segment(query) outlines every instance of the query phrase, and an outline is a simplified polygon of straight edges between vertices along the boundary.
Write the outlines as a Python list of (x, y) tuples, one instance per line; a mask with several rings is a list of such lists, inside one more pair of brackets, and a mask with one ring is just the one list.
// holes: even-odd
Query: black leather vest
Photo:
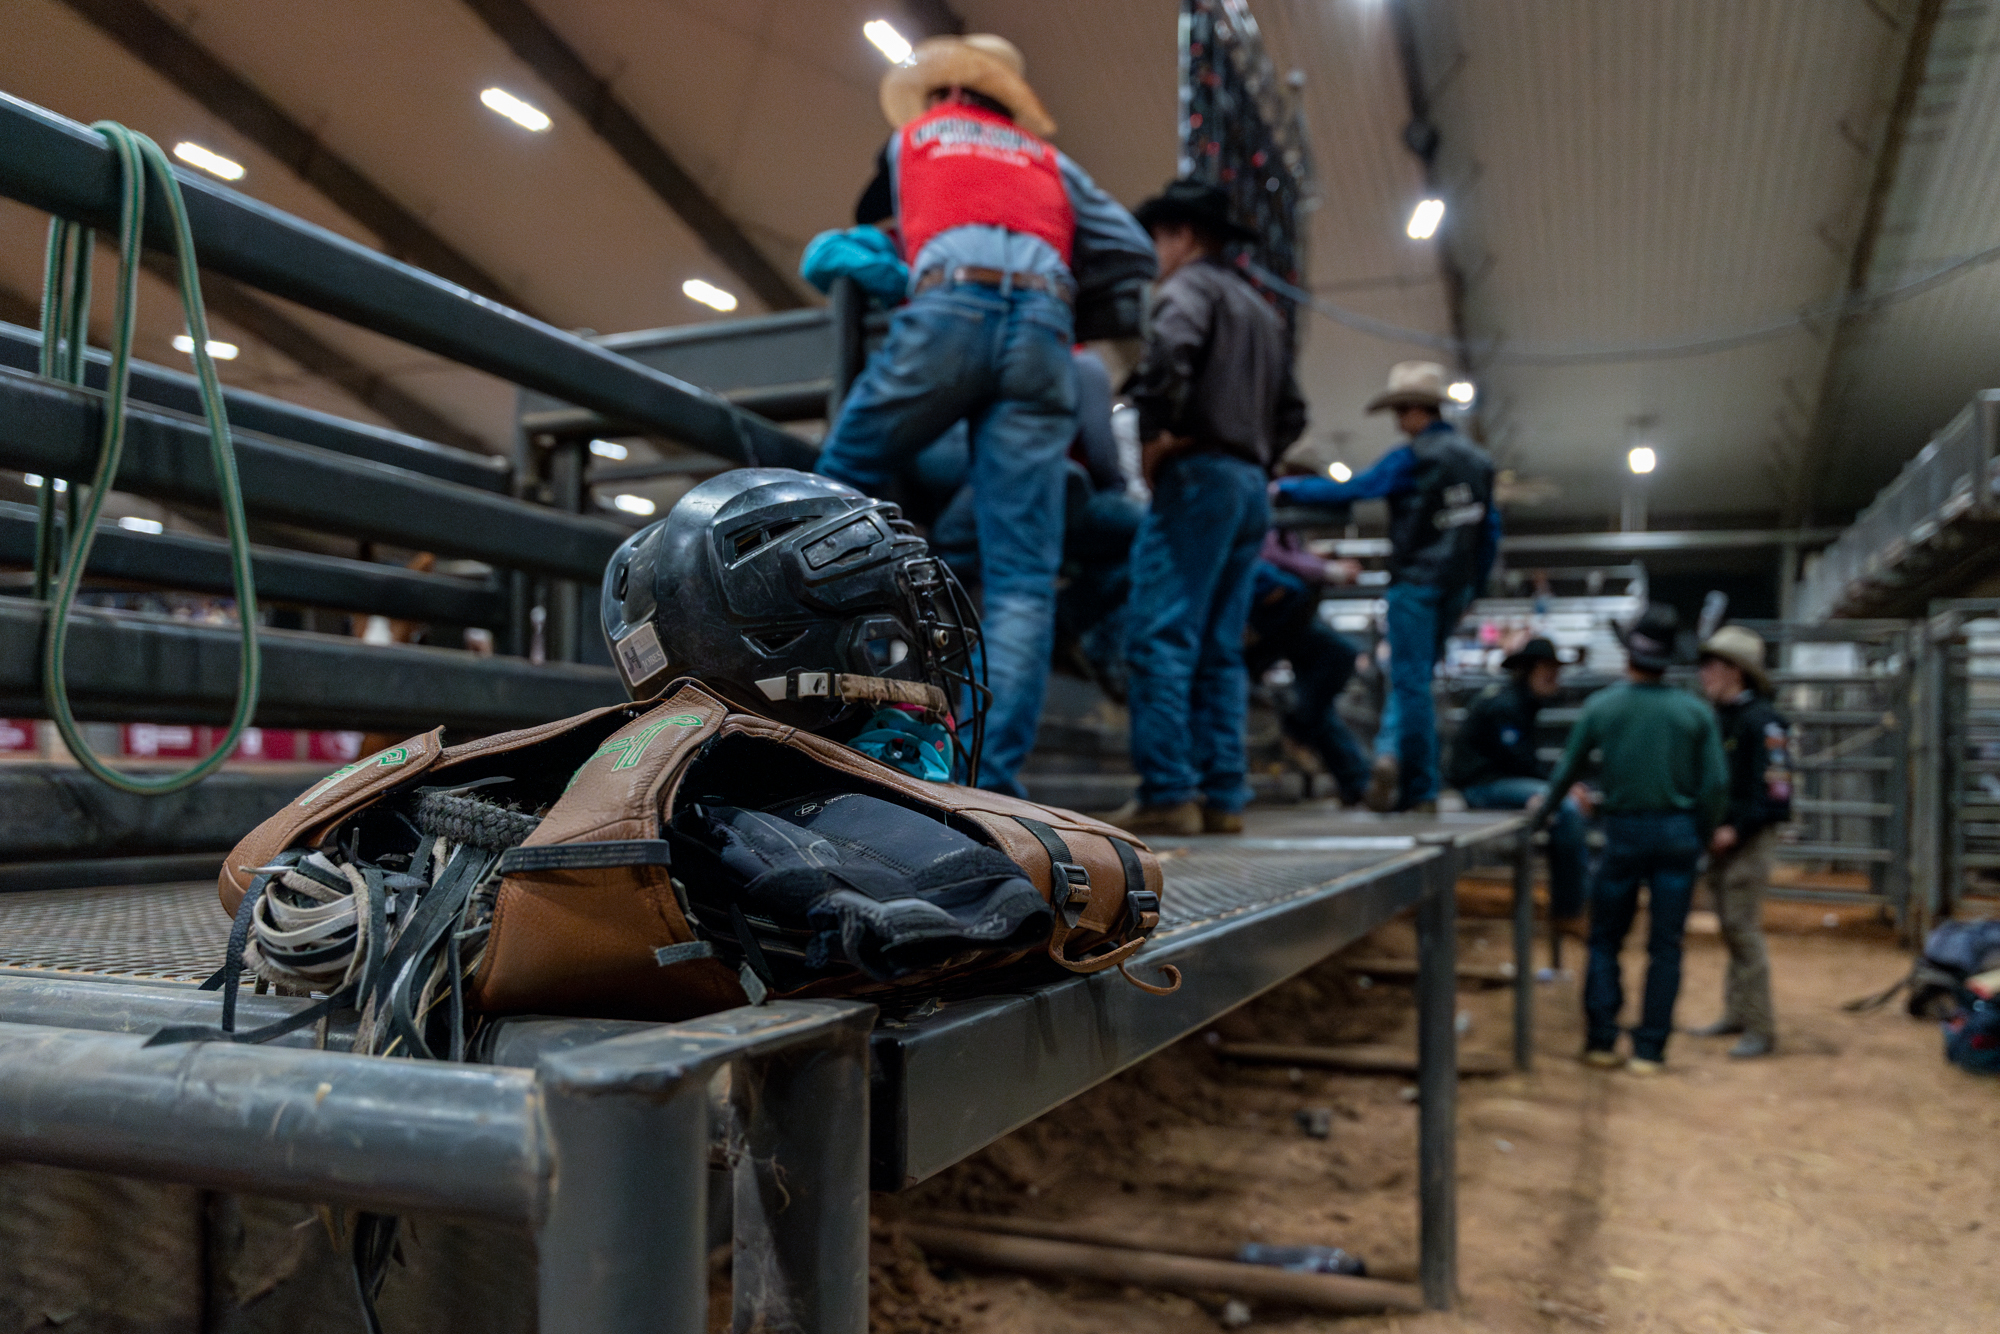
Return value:
[(1452, 590), (1467, 586), (1480, 574), (1476, 567), (1493, 503), (1494, 470), (1489, 455), (1459, 432), (1449, 428), (1425, 430), (1409, 444), (1416, 458), (1415, 486), (1389, 498), (1391, 550), (1389, 565), (1394, 580)]

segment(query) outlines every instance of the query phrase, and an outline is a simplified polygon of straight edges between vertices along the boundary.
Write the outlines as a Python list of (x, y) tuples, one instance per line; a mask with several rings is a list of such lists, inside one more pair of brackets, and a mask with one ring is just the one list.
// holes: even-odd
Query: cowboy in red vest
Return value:
[(1064, 458), (1077, 429), (1070, 354), (1078, 270), (1153, 273), (1151, 241), (1132, 216), (1046, 140), (1056, 126), (1024, 79), (1020, 52), (999, 36), (979, 35), (928, 40), (882, 81), (882, 106), (895, 131), (883, 151), (879, 173), (857, 207), (857, 223), (895, 225), (911, 273), (910, 300), (895, 312), (887, 338), (852, 387), (822, 447), (817, 470), (875, 496), (892, 496), (913, 457), (960, 420), (970, 427), (988, 684), (993, 694), (978, 785), (1025, 796), (1015, 774), (1034, 743), (1050, 662), (1064, 517)]

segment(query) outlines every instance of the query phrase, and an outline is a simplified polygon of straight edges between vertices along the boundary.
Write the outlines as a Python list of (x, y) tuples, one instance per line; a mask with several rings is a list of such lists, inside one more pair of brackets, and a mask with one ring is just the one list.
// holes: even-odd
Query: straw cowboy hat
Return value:
[(924, 113), (927, 96), (941, 89), (959, 87), (988, 96), (1007, 108), (1017, 124), (1044, 140), (1053, 136), (1057, 126), (1025, 79), (1025, 59), (1018, 48), (999, 35), (982, 33), (928, 39), (916, 45), (908, 62), (890, 69), (880, 84), (881, 107), (892, 126), (900, 128)]
[(1714, 658), (1737, 667), (1754, 690), (1761, 694), (1770, 694), (1771, 684), (1765, 664), (1765, 643), (1759, 635), (1742, 626), (1730, 625), (1719, 629), (1699, 647), (1699, 658)]
[(1405, 407), (1438, 407), (1447, 400), (1445, 367), (1437, 363), (1424, 361), (1405, 361), (1391, 367), (1386, 389), (1367, 403), (1366, 411), (1370, 413)]

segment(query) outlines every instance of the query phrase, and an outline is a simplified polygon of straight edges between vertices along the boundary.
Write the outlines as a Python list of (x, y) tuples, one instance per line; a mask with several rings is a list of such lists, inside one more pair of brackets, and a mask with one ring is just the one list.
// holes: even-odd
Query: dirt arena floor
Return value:
[[(1963, 1074), (1943, 1061), (1937, 1027), (1890, 1008), (1853, 1015), (1840, 1002), (1890, 984), (1908, 964), (1885, 928), (1811, 905), (1777, 904), (1770, 915), (1782, 1051), (1771, 1060), (1730, 1062), (1725, 1041), (1675, 1037), (1666, 1074), (1650, 1079), (1584, 1069), (1576, 977), (1540, 985), (1535, 1073), (1462, 1081), (1459, 1142), (1462, 1304), (1451, 1314), (1335, 1318), (1250, 1304), (1248, 1328), (1278, 1331), (1664, 1331), (1795, 1334), (1811, 1331), (1992, 1331), (1999, 1316), (2000, 1083)], [(1343, 1246), (1391, 1275), (1415, 1268), (1415, 1116), (1409, 1079), (1226, 1065), (1212, 1051), (1216, 1040), (1415, 1042), (1409, 987), (1363, 984), (1336, 959), (1268, 995), (908, 1194), (877, 1199), (873, 1328), (878, 1334), (1208, 1331), (1242, 1319), (1218, 1294), (1177, 1294), (977, 1272), (930, 1261), (898, 1231), (898, 1220), (940, 1211), (1097, 1223), (1171, 1246), (1220, 1239)], [(1716, 1017), (1724, 955), (1711, 914), (1695, 916), (1678, 1018), (1692, 1026)], [(1466, 1050), (1505, 1053), (1511, 1040), (1510, 990), (1461, 987)], [(1506, 922), (1471, 919), (1463, 928), (1461, 960), (1499, 962), (1509, 949)], [(1413, 933), (1397, 922), (1344, 957), (1413, 954)], [(1332, 1137), (1308, 1139), (1293, 1114), (1315, 1106), (1333, 1109)], [(1628, 947), (1628, 993), (1636, 991), (1638, 955)], [(1563, 962), (1580, 969), (1581, 947), (1569, 945)]]

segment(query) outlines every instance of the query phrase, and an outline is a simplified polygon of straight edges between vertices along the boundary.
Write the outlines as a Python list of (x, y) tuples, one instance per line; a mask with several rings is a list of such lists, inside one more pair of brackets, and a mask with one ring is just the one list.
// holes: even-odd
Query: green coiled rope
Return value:
[[(194, 250), (180, 185), (166, 156), (153, 140), (108, 120), (92, 126), (108, 140), (120, 161), (119, 274), (99, 459), (86, 496), (79, 502), (78, 488), (70, 485), (63, 534), (58, 534), (54, 478), (45, 479), (39, 501), (35, 577), (36, 597), (50, 599), (43, 659), (43, 697), (60, 735), (82, 767), (108, 786), (138, 795), (160, 795), (188, 788), (219, 768), (231, 754), (256, 709), (261, 677), (256, 598), (245, 514), (225, 408), (212, 360)], [(124, 446), (129, 375), (148, 177), (158, 183), (172, 219), (180, 291), (209, 437), (212, 464), (229, 543), (241, 643), (236, 708), (226, 733), (213, 752), (186, 770), (159, 778), (142, 778), (113, 770), (91, 751), (76, 722), (64, 677), (69, 619), (93, 542), (104, 500), (116, 478)], [(78, 223), (56, 217), (50, 227), (42, 313), (41, 374), (73, 385), (85, 382), (92, 232)]]

